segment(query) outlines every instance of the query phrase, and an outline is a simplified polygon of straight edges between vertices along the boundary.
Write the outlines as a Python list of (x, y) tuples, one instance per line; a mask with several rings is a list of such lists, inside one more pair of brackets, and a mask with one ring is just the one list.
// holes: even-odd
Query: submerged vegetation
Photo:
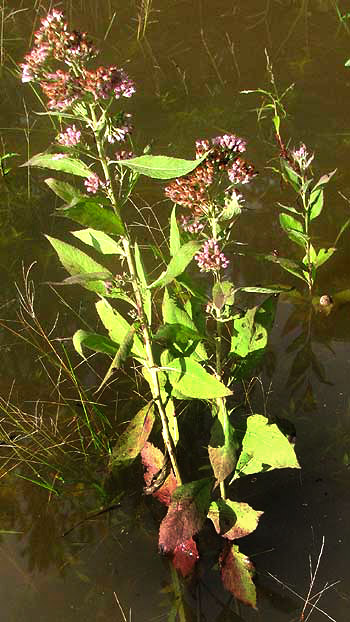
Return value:
[[(338, 302), (349, 301), (348, 291), (324, 293), (319, 290), (318, 270), (334, 256), (339, 240), (350, 224), (346, 219), (333, 244), (319, 243), (313, 226), (326, 207), (328, 185), (337, 171), (315, 175), (315, 155), (302, 143), (291, 147), (281, 128), (287, 116), (285, 102), (292, 86), (279, 95), (268, 56), (270, 88), (245, 91), (263, 98), (258, 110), (258, 123), (271, 114), (275, 147), (267, 168), (281, 183), (278, 222), (292, 244), (285, 257), (277, 250), (260, 252), (239, 240), (239, 219), (250, 210), (248, 189), (258, 181), (256, 167), (245, 159), (248, 141), (228, 131), (195, 141), (193, 159), (156, 155), (154, 146), (139, 147), (134, 137), (134, 123), (128, 102), (136, 93), (136, 84), (123, 67), (97, 65), (98, 50), (85, 32), (71, 29), (61, 11), (54, 9), (43, 19), (21, 66), (21, 81), (36, 90), (57, 133), (48, 149), (29, 158), (24, 167), (53, 171), (44, 181), (59, 204), (55, 214), (77, 224), (66, 240), (45, 235), (68, 276), (59, 282), (46, 278), (70, 318), (61, 338), (53, 338), (57, 320), (49, 330), (43, 328), (34, 304), (34, 292), (29, 270), (24, 270), (24, 290), (19, 289), (20, 307), (19, 322), (0, 322), (15, 338), (34, 347), (53, 388), (48, 398), (39, 402), (35, 417), (1, 399), (0, 427), (3, 476), (11, 471), (48, 491), (50, 499), (78, 480), (75, 470), (79, 460), (87, 463), (85, 484), (99, 493), (104, 509), (89, 514), (88, 519), (117, 507), (123, 495), (123, 474), (131, 472), (136, 480), (143, 465), (143, 491), (164, 506), (159, 528), (159, 551), (170, 559), (175, 602), (173, 616), (185, 621), (179, 578), (193, 575), (204, 554), (207, 529), (218, 538), (212, 566), (218, 569), (224, 587), (237, 601), (256, 609), (257, 601), (253, 563), (236, 542), (256, 530), (263, 511), (247, 503), (240, 486), (242, 478), (279, 469), (300, 469), (294, 446), (296, 432), (290, 421), (269, 412), (267, 399), (260, 409), (252, 407), (249, 394), (262, 367), (281, 297), (294, 303), (304, 328), (289, 347), (296, 357), (289, 384), (301, 386), (310, 370), (322, 382), (328, 381), (312, 347), (312, 325), (316, 316), (328, 316)], [(240, 257), (276, 264), (289, 274), (286, 283), (244, 282), (237, 266)], [(165, 199), (143, 215), (136, 187), (142, 175), (162, 190)], [(106, 395), (119, 409), (119, 393), (123, 378), (127, 378), (129, 400), (126, 424), (118, 435), (110, 406), (102, 403)], [(60, 294), (77, 285), (89, 290), (78, 313)], [(153, 2), (140, 2), (137, 41), (145, 40)], [(0, 158), (0, 172), (4, 182), (11, 177), (11, 160), (19, 154), (5, 151)], [(40, 411), (47, 403), (56, 408), (56, 418), (42, 419)], [(135, 212), (144, 220), (145, 236), (135, 225)], [(92, 327), (90, 305), (96, 313), (98, 328)], [(84, 386), (83, 368), (94, 378)], [(309, 381), (304, 394), (313, 401)], [(98, 372), (91, 365), (97, 359)]]

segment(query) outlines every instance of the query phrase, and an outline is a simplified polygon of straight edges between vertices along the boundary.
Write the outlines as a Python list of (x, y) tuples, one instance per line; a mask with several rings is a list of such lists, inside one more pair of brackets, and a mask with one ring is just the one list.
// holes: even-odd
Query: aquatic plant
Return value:
[[(103, 353), (110, 358), (110, 364), (97, 391), (101, 391), (127, 359), (132, 358), (149, 386), (151, 398), (133, 418), (118, 439), (109, 456), (109, 472), (117, 472), (140, 456), (144, 466), (145, 492), (159, 499), (168, 509), (160, 526), (159, 546), (185, 577), (192, 571), (199, 555), (195, 539), (208, 517), (222, 538), (219, 565), (224, 586), (244, 603), (257, 607), (252, 563), (238, 548), (236, 540), (254, 531), (262, 513), (236, 499), (235, 482), (239, 477), (277, 468), (299, 467), (293, 447), (274, 421), (260, 414), (238, 416), (231, 400), (233, 382), (251, 373), (259, 363), (266, 347), (276, 308), (277, 295), (284, 287), (238, 286), (227, 278), (234, 253), (231, 231), (244, 206), (241, 188), (255, 177), (254, 167), (242, 158), (247, 142), (232, 133), (197, 141), (195, 158), (191, 160), (147, 154), (136, 156), (131, 140), (132, 126), (131, 115), (120, 108), (120, 104), (135, 93), (134, 81), (118, 66), (90, 68), (98, 53), (87, 34), (70, 30), (61, 12), (53, 10), (42, 22), (34, 37), (34, 46), (22, 65), (22, 81), (39, 84), (48, 101), (48, 108), (62, 123), (62, 130), (49, 150), (31, 158), (26, 166), (50, 169), (82, 179), (80, 188), (60, 179), (46, 179), (46, 183), (64, 203), (58, 213), (84, 226), (71, 234), (101, 257), (102, 264), (72, 244), (46, 236), (69, 275), (62, 284), (79, 284), (97, 294), (96, 312), (108, 335), (80, 329), (73, 335), (73, 345), (83, 359), (86, 349)], [(169, 259), (164, 257), (164, 271), (152, 282), (145, 269), (143, 250), (134, 238), (127, 216), (130, 198), (140, 175), (167, 182), (165, 194), (175, 205), (170, 218)], [(183, 483), (178, 446), (186, 443), (177, 409), (178, 400), (201, 400), (211, 428), (208, 451), (210, 476)], [(271, 295), (261, 303), (241, 312), (235, 305), (235, 296), (240, 291)], [(194, 259), (201, 273), (211, 281), (204, 290), (188, 269)], [(159, 426), (162, 432), (164, 452), (149, 440), (151, 432), (156, 439)], [(161, 321), (154, 312), (154, 301), (162, 297)], [(116, 301), (129, 308), (127, 318), (115, 305)], [(187, 211), (178, 217), (178, 207)]]

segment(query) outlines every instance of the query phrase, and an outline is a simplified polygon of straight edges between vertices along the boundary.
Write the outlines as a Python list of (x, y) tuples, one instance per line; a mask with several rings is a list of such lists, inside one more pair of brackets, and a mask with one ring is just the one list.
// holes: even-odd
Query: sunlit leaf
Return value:
[(181, 246), (176, 255), (172, 257), (166, 270), (149, 286), (150, 288), (159, 287), (164, 287), (172, 281), (178, 276), (181, 275), (192, 260), (194, 256), (199, 250), (202, 247), (203, 243), (199, 241), (192, 240)]
[(173, 552), (175, 548), (183, 545), (199, 531), (205, 522), (210, 503), (210, 497), (212, 482), (211, 478), (206, 478), (183, 485), (177, 488), (173, 493), (172, 500), (167, 513), (160, 526), (159, 537), (159, 548), (165, 552)]
[(324, 186), (326, 185), (336, 172), (336, 168), (335, 170), (321, 177), (312, 190), (310, 194), (309, 204), (310, 208), (309, 215), (310, 220), (317, 218), (320, 214), (323, 208), (324, 200)]
[(283, 228), (286, 233), (290, 232), (291, 230), (295, 230), (300, 232), (304, 231), (303, 230), (302, 222), (301, 224), (295, 217), (288, 215), (290, 214), (281, 213), (279, 216), (279, 220), (282, 228)]
[(154, 407), (154, 403), (150, 402), (143, 407), (135, 416), (126, 428), (119, 438), (112, 451), (109, 461), (109, 469), (113, 469), (123, 463), (132, 461), (140, 454), (151, 432), (155, 420)]
[(64, 207), (57, 210), (58, 214), (63, 217), (68, 218), (82, 225), (107, 233), (117, 235), (121, 235), (125, 233), (125, 229), (120, 217), (116, 213), (111, 211), (108, 207), (103, 207), (96, 198), (84, 198), (72, 206)]
[(238, 546), (227, 544), (220, 556), (220, 561), (221, 577), (225, 588), (235, 596), (239, 601), (256, 609), (256, 590), (252, 578), (254, 572), (254, 568), (252, 563), (247, 556), (240, 552)]
[(181, 246), (180, 232), (179, 229), (176, 217), (176, 206), (174, 206), (171, 214), (170, 223), (170, 253), (173, 258), (179, 250)]
[(119, 346), (114, 358), (107, 371), (102, 381), (96, 390), (98, 393), (105, 385), (109, 379), (112, 375), (114, 371), (120, 369), (128, 357), (131, 352), (135, 336), (136, 327), (134, 323), (125, 335), (122, 341)]
[(282, 468), (300, 468), (293, 446), (289, 442), (285, 435), (281, 432), (276, 424), (270, 424), (267, 418), (258, 414), (247, 417), (247, 429), (243, 440), (242, 451), (237, 463), (235, 474), (233, 480), (242, 476)]
[(216, 282), (213, 287), (212, 292), (212, 297), (214, 306), (220, 311), (225, 305), (234, 305), (234, 299), (235, 289), (233, 283), (226, 281), (221, 282)]
[(184, 396), (190, 398), (209, 399), (228, 396), (233, 393), (213, 375), (209, 374), (200, 364), (193, 360), (181, 357), (173, 360), (163, 371), (166, 371), (170, 384)]
[(86, 229), (70, 232), (84, 243), (92, 247), (96, 250), (102, 254), (114, 254), (124, 256), (124, 252), (119, 242), (116, 241), (104, 232), (96, 230), (92, 228), (86, 228)]
[[(173, 341), (177, 343), (183, 348), (187, 346), (191, 346), (194, 342), (198, 342), (195, 346), (195, 353), (197, 360), (202, 361), (208, 358), (204, 344), (200, 340), (203, 336), (198, 330), (195, 323), (187, 311), (180, 306), (179, 302), (170, 296), (167, 288), (165, 288), (162, 306), (162, 310), (163, 320), (165, 325), (173, 325), (182, 326), (183, 328)], [(168, 338), (173, 329), (167, 328), (164, 333), (168, 332)], [(183, 340), (187, 332), (188, 337), (187, 342)], [(192, 332), (192, 336), (190, 336), (190, 331)], [(165, 336), (163, 331), (163, 337)]]
[(336, 248), (332, 247), (331, 248), (325, 249), (326, 248), (321, 248), (318, 252), (316, 257), (313, 262), (316, 268), (318, 268), (329, 260), (336, 250)]
[(133, 170), (134, 172), (145, 175), (152, 178), (165, 180), (185, 176), (199, 166), (206, 156), (206, 154), (202, 157), (195, 160), (186, 160), (173, 157), (154, 155), (144, 155), (127, 160), (119, 160), (115, 162), (118, 166), (125, 166)]
[(77, 330), (73, 336), (73, 345), (76, 351), (84, 358), (84, 354), (82, 348), (82, 346), (86, 347), (94, 351), (103, 353), (114, 357), (118, 349), (118, 345), (109, 338), (103, 335), (98, 334), (83, 330)]
[(230, 540), (234, 540), (248, 535), (256, 529), (260, 518), (263, 512), (255, 510), (246, 503), (227, 500), (220, 499), (211, 503), (208, 514), (208, 518), (212, 520), (217, 533)]
[(301, 180), (298, 174), (288, 165), (284, 159), (281, 159), (282, 172), (283, 171), (285, 175), (285, 176), (293, 188), (298, 193), (301, 185)]
[(52, 178), (46, 178), (45, 182), (53, 192), (67, 204), (72, 204), (84, 198), (84, 194), (74, 186), (67, 182), (66, 182)]
[(143, 302), (143, 306), (149, 325), (151, 325), (152, 317), (152, 306), (151, 293), (147, 287), (147, 283), (145, 271), (139, 247), (136, 241), (135, 243), (134, 250), (135, 263), (137, 275), (138, 276), (140, 289)]
[[(67, 243), (59, 240), (50, 236), (46, 236), (46, 237), (55, 250), (63, 266), (72, 276), (84, 274), (101, 273), (108, 273), (110, 278), (113, 279), (113, 275), (103, 266), (95, 261), (83, 252)], [(106, 292), (105, 280), (97, 279), (94, 281), (90, 280), (82, 281), (81, 285), (86, 288), (99, 294), (104, 295)]]
[(21, 166), (40, 167), (55, 170), (86, 178), (92, 176), (92, 171), (86, 166), (84, 162), (76, 158), (69, 157), (65, 154), (61, 154), (39, 153)]
[[(121, 345), (130, 329), (130, 325), (116, 309), (114, 309), (104, 298), (96, 303), (96, 310), (112, 341)], [(146, 359), (146, 354), (144, 348), (140, 339), (136, 334), (133, 341), (132, 354), (141, 359)]]

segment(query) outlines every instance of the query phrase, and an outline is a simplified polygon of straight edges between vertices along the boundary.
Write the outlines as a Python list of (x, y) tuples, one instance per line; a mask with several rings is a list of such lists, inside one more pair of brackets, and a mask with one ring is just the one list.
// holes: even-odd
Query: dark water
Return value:
[[(344, 219), (349, 216), (349, 206), (337, 192), (350, 196), (349, 152), (350, 138), (348, 106), (350, 71), (343, 66), (350, 54), (350, 24), (338, 18), (348, 10), (346, 3), (329, 0), (284, 0), (151, 2), (146, 25), (135, 2), (66, 1), (56, 5), (63, 8), (76, 28), (89, 30), (104, 51), (101, 61), (125, 66), (137, 85), (137, 94), (129, 104), (135, 116), (135, 142), (141, 146), (151, 141), (153, 152), (192, 157), (194, 139), (232, 131), (249, 139), (249, 156), (261, 173), (249, 191), (247, 202), (252, 209), (240, 219), (235, 235), (255, 250), (285, 254), (290, 248), (278, 225), (276, 201), (284, 199), (278, 182), (267, 168), (275, 152), (269, 123), (256, 124), (256, 98), (239, 94), (241, 90), (267, 86), (265, 47), (269, 54), (280, 89), (296, 83), (287, 103), (289, 116), (284, 125), (285, 138), (295, 143), (305, 142), (315, 154), (315, 175), (338, 169), (327, 193), (327, 207), (317, 224), (317, 243), (332, 244)], [(140, 494), (139, 478), (122, 484), (127, 491), (118, 508), (83, 523), (64, 537), (65, 531), (109, 501), (96, 493), (104, 464), (88, 465), (72, 421), (72, 407), (76, 421), (83, 420), (71, 382), (58, 378), (69, 402), (60, 405), (55, 387), (58, 377), (42, 354), (1, 327), (1, 395), (5, 401), (0, 424), (9, 420), (7, 400), (30, 414), (32, 425), (54, 445), (69, 439), (71, 449), (65, 470), (65, 486), (57, 479), (60, 474), (47, 456), (47, 466), (35, 461), (25, 472), (5, 447), (1, 447), (0, 512), (0, 576), (1, 618), (4, 622), (117, 621), (124, 620), (114, 594), (119, 598), (127, 620), (140, 621), (176, 620), (170, 612), (174, 600), (173, 585), (167, 561), (157, 556), (158, 509)], [(350, 540), (350, 497), (349, 304), (337, 305), (329, 316), (314, 314), (309, 321), (306, 307), (281, 301), (263, 376), (264, 396), (258, 385), (252, 395), (252, 407), (262, 410), (268, 392), (268, 413), (290, 418), (298, 428), (296, 450), (303, 470), (299, 473), (283, 472), (242, 483), (242, 498), (266, 512), (257, 531), (240, 545), (256, 564), (260, 612), (240, 610), (241, 618), (248, 621), (287, 622), (298, 619), (309, 584), (309, 553), (315, 563), (324, 537), (324, 546), (313, 594), (336, 581), (316, 605), (338, 622), (347, 622), (350, 610), (348, 556)], [(70, 225), (53, 218), (54, 200), (42, 183), (44, 175), (15, 168), (0, 185), (0, 216), (1, 316), (15, 321), (18, 304), (14, 281), (23, 289), (22, 267), (38, 262), (32, 273), (36, 286), (36, 312), (46, 331), (51, 329), (60, 313), (53, 337), (68, 337), (82, 324), (43, 282), (61, 278), (62, 273), (41, 234), (63, 235)], [(34, 93), (15, 77), (16, 66), (28, 49), (34, 21), (48, 9), (49, 3), (11, 1), (2, 6), (0, 132), (4, 150), (19, 153), (13, 167), (45, 148), (54, 135), (48, 120), (32, 113), (43, 110)], [(186, 593), (187, 619), (211, 621), (239, 620), (237, 610), (219, 584), (217, 572), (204, 564), (198, 571), (198, 582), (189, 584)], [(335, 256), (320, 272), (317, 294), (334, 294), (349, 287), (350, 244), (347, 231)], [(238, 258), (231, 262), (243, 283), (294, 281), (276, 267)], [(130, 417), (127, 375), (118, 380), (118, 402), (108, 393), (101, 410), (113, 425)], [(162, 188), (146, 182), (139, 186), (140, 204), (154, 204), (161, 224), (167, 221), (170, 206), (162, 202)], [(66, 300), (91, 324), (95, 321), (91, 311), (92, 296), (72, 289), (63, 293)], [(17, 471), (35, 480), (42, 469), (53, 488), (65, 491), (60, 497), (15, 476)], [(299, 351), (292, 343), (303, 330), (310, 331), (309, 350)], [(80, 369), (80, 378), (89, 387), (97, 380), (93, 369)], [(328, 618), (315, 608), (310, 619), (317, 622)]]

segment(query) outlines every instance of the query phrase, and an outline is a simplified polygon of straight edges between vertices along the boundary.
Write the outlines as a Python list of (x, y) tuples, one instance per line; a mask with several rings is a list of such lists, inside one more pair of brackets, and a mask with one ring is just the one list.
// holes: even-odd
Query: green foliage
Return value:
[(137, 413), (121, 435), (112, 450), (109, 461), (109, 469), (112, 471), (123, 464), (127, 464), (134, 460), (141, 452), (152, 430), (155, 419), (154, 402), (149, 402)]
[(126, 166), (138, 174), (142, 174), (155, 179), (169, 180), (170, 179), (186, 175), (199, 166), (206, 156), (206, 153), (203, 157), (192, 161), (183, 159), (165, 156), (145, 155), (127, 160), (120, 160), (116, 161), (117, 165), (122, 167)]
[(213, 522), (216, 532), (229, 540), (235, 540), (248, 535), (253, 532), (257, 528), (259, 520), (263, 512), (254, 510), (252, 507), (245, 503), (235, 501), (219, 499), (219, 500), (211, 503), (208, 514), (208, 518)]
[(183, 396), (187, 398), (210, 399), (228, 396), (233, 393), (227, 387), (214, 376), (210, 374), (197, 362), (189, 358), (180, 357), (172, 360), (163, 370), (166, 371), (169, 381), (173, 388), (173, 393), (180, 392)]
[[(104, 299), (103, 299), (96, 303), (96, 309), (102, 323), (108, 332), (111, 340), (116, 343), (121, 344), (123, 343), (131, 328), (129, 324), (119, 312), (115, 309)], [(145, 350), (139, 337), (136, 334), (133, 339), (133, 345), (131, 351), (136, 358), (143, 360), (146, 358)]]
[(172, 257), (166, 270), (149, 286), (150, 288), (159, 287), (164, 287), (172, 282), (177, 277), (181, 275), (190, 263), (195, 255), (202, 246), (202, 242), (193, 240), (180, 247), (175, 256)]
[(23, 165), (22, 166), (36, 167), (54, 170), (74, 175), (76, 176), (88, 178), (92, 175), (91, 169), (82, 161), (76, 158), (70, 157), (66, 154), (59, 154), (41, 153), (34, 156)]
[(256, 414), (248, 417), (247, 422), (247, 429), (243, 439), (242, 450), (237, 463), (236, 470), (233, 480), (243, 476), (282, 468), (300, 468), (294, 449), (286, 437), (279, 429), (277, 425), (269, 422), (267, 418), (261, 415)]

